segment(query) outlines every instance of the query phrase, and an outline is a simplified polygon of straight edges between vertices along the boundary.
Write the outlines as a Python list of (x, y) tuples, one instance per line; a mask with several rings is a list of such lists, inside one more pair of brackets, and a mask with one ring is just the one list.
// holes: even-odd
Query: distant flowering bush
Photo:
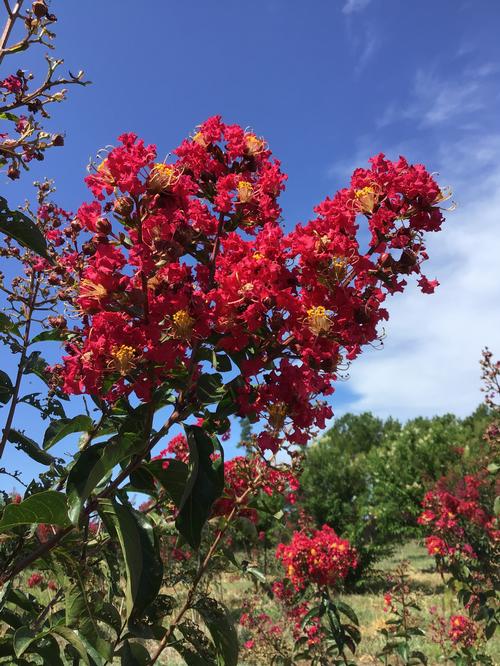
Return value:
[(275, 555), (281, 562), (285, 570), (285, 577), (290, 580), (296, 590), (302, 590), (307, 586), (313, 584), (322, 587), (334, 587), (346, 577), (350, 569), (357, 567), (357, 557), (355, 549), (351, 547), (347, 540), (339, 538), (331, 527), (324, 525), (321, 530), (317, 530), (310, 536), (304, 532), (294, 532), (290, 544), (279, 544)]
[(478, 628), (470, 619), (462, 615), (454, 615), (450, 617), (448, 634), (451, 640), (454, 645), (460, 645), (467, 648), (472, 646), (476, 643), (478, 636)]

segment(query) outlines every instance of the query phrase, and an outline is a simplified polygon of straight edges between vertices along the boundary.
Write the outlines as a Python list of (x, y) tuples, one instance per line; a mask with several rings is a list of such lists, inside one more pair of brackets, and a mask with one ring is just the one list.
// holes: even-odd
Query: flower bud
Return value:
[(42, 18), (48, 16), (48, 8), (44, 0), (35, 0), (32, 5), (32, 10), (34, 14), (37, 18)]
[(60, 315), (56, 316), (52, 316), (48, 317), (48, 321), (50, 325), (54, 328), (61, 329), (63, 329), (67, 327), (67, 321), (64, 316)]
[(57, 134), (53, 136), (52, 142), (53, 146), (58, 147), (64, 146), (64, 136), (60, 134)]
[(96, 231), (100, 234), (106, 235), (110, 233), (112, 229), (110, 222), (105, 218), (99, 218), (96, 222)]
[(115, 200), (113, 208), (115, 213), (121, 217), (128, 217), (132, 212), (134, 208), (134, 204), (133, 200), (129, 197), (125, 196), (120, 196)]

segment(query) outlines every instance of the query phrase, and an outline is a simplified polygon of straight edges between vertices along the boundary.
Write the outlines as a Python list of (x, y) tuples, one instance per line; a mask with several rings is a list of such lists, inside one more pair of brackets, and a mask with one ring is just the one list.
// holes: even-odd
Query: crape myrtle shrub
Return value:
[[(154, 664), (173, 649), (188, 663), (237, 664), (239, 650), (235, 628), (224, 606), (210, 594), (210, 578), (229, 563), (242, 575), (258, 575), (231, 550), (231, 532), (240, 524), (255, 524), (267, 496), (281, 495), (292, 503), (305, 444), (333, 413), (328, 403), (340, 368), (377, 339), (378, 325), (387, 319), (386, 297), (404, 290), (409, 276), (415, 276), (423, 293), (431, 293), (438, 283), (422, 275), (426, 234), (441, 229), (444, 194), (424, 166), (375, 155), (368, 168), (355, 169), (349, 185), (317, 205), (312, 220), (284, 233), (279, 198), (287, 179), (264, 139), (215, 115), (203, 123), (162, 163), (155, 147), (126, 132), (89, 167), (89, 198), (73, 215), (54, 202), (51, 182), (37, 183), (36, 205), (12, 213), (5, 204), (0, 212), (0, 228), (5, 234), (1, 254), (17, 275), (0, 283), (5, 305), (0, 321), (2, 340), (19, 362), (13, 377), (2, 369), (0, 399), (6, 414), (0, 447), (15, 446), (47, 469), (26, 486), (18, 471), (1, 469), (23, 487), (22, 493), (3, 494), (0, 521), (0, 660), (6, 663)], [(347, 660), (346, 649), (354, 652), (359, 641), (357, 619), (331, 595), (358, 561), (356, 549), (329, 527), (303, 527), (278, 552), (284, 566), (282, 602), (293, 612), (302, 597), (310, 609), (302, 622), (307, 648), (316, 649), (312, 619), (323, 639), (314, 660)], [(53, 18), (43, 0), (38, 0), (25, 12), (4, 2), (7, 14), (0, 59), (46, 37)], [(0, 81), (6, 103), (43, 116), (51, 83), (27, 96), (28, 76), (13, 67)], [(258, 426), (245, 456), (225, 462), (223, 440), (235, 415)], [(40, 442), (26, 433), (16, 414), (22, 402), (50, 421)], [(21, 124), (6, 114), (24, 140), (3, 164), (12, 178), (31, 158)], [(50, 449), (72, 433), (81, 433), (78, 450), (66, 461), (53, 455)], [(48, 365), (41, 353), (50, 340), (63, 344), (60, 362)], [(22, 20), (29, 37), (10, 48), (8, 42), (15, 21)], [(25, 393), (25, 375), (36, 375), (46, 388), (34, 393)], [(45, 135), (34, 128), (35, 158), (43, 157)], [(138, 510), (132, 504), (138, 491), (150, 497)], [(277, 453), (289, 451), (291, 465), (277, 464)], [(172, 427), (184, 429), (172, 439)]]
[(348, 580), (354, 581), (369, 574), (370, 568), (378, 559), (389, 554), (401, 541), (420, 536), (421, 531), (417, 521), (425, 493), (443, 476), (450, 473), (460, 474), (477, 469), (478, 460), (487, 448), (482, 434), (495, 417), (491, 407), (482, 404), (472, 415), (464, 419), (449, 415), (428, 419), (420, 417), (409, 421), (403, 425), (392, 419), (384, 421), (368, 413), (357, 415), (347, 414), (338, 419), (330, 430), (308, 448), (304, 463), (299, 501), (312, 515), (318, 525), (326, 522), (352, 541), (358, 549), (360, 565)]

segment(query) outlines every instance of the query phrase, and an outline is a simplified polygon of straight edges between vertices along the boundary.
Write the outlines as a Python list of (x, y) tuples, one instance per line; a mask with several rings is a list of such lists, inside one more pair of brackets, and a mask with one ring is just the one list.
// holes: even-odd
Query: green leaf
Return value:
[(0, 403), (7, 404), (10, 400), (14, 391), (12, 383), (9, 376), (2, 370), (0, 370)]
[(151, 523), (146, 516), (135, 510), (119, 504), (115, 500), (101, 499), (99, 503), (99, 513), (109, 530), (120, 543), (126, 570), (126, 591), (127, 617), (131, 620), (136, 620), (144, 610), (156, 597), (161, 587), (163, 576), (163, 567), (159, 551), (159, 541)]
[(71, 629), (65, 626), (57, 625), (51, 628), (51, 633), (55, 634), (61, 637), (75, 649), (81, 658), (83, 663), (87, 666), (90, 666), (90, 662), (88, 658), (87, 650), (84, 645), (84, 644), (75, 632)]
[(39, 447), (37, 443), (33, 440), (17, 430), (11, 429), (9, 432), (8, 439), (11, 443), (15, 444), (17, 449), (22, 451), (28, 455), (34, 460), (39, 463), (48, 466), (57, 461), (55, 458)]
[[(94, 618), (93, 607), (90, 603), (83, 581), (77, 568), (75, 572), (76, 584), (66, 590), (65, 597), (65, 603), (66, 625), (70, 628), (79, 630), (91, 643), (95, 643), (99, 636), (99, 631), (96, 619)], [(77, 562), (74, 566), (78, 567)]]
[(150, 662), (150, 655), (147, 649), (142, 644), (128, 640), (125, 640), (116, 654), (120, 657), (120, 662), (121, 666), (147, 666)]
[(47, 259), (51, 261), (47, 251), (47, 246), (46, 241), (41, 231), (29, 217), (20, 211), (11, 211), (8, 206), (6, 199), (0, 196), (0, 231), (16, 241), (21, 245)]
[(359, 626), (359, 620), (354, 610), (349, 606), (342, 601), (336, 600), (335, 605), (339, 611), (349, 618), (356, 626)]
[(17, 336), (21, 336), (18, 326), (10, 319), (10, 317), (3, 312), (0, 312), (0, 332), (10, 332), (16, 334)]
[(6, 531), (19, 525), (28, 524), (38, 524), (43, 523), (63, 527), (67, 527), (70, 525), (67, 508), (66, 497), (63, 493), (51, 490), (47, 490), (30, 496), (18, 504), (10, 504), (5, 507), (3, 514), (0, 520), (0, 532)]
[(237, 666), (239, 650), (237, 633), (228, 611), (222, 604), (211, 598), (206, 597), (199, 600), (195, 606), (196, 611), (202, 616), (215, 644), (219, 666)]
[(23, 374), (34, 374), (40, 378), (46, 384), (48, 380), (46, 370), (48, 366), (47, 362), (41, 357), (41, 351), (33, 351), (29, 356), (26, 361), (23, 370)]
[(171, 646), (177, 651), (184, 661), (187, 666), (218, 666), (214, 660), (209, 661), (194, 650), (195, 649), (185, 642), (176, 641)]
[(82, 507), (99, 482), (107, 476), (119, 462), (126, 458), (137, 448), (138, 442), (137, 438), (129, 435), (123, 435), (112, 439), (107, 442), (98, 443), (82, 451), (69, 473), (66, 488), (68, 497), (69, 517), (74, 524), (78, 523)]
[(218, 371), (223, 372), (229, 372), (232, 370), (232, 366), (230, 358), (226, 354), (218, 353), (216, 354), (213, 350), (212, 355), (212, 364), (214, 368)]
[(39, 342), (50, 341), (62, 341), (66, 340), (67, 336), (67, 332), (63, 330), (59, 329), (53, 329), (49, 330), (43, 331), (35, 336), (30, 342), (30, 344), (34, 344)]
[(222, 381), (222, 376), (218, 373), (213, 374), (203, 374), (198, 378), (196, 386), (196, 396), (202, 404), (210, 404), (219, 401), (223, 396), (225, 390)]
[(28, 627), (23, 626), (16, 630), (13, 639), (13, 643), (14, 651), (17, 657), (21, 657), (24, 652), (28, 649), (32, 642), (42, 637), (39, 634)]
[[(186, 433), (190, 451), (190, 474), (179, 507), (179, 511), (176, 521), (177, 528), (182, 535), (193, 548), (197, 549), (201, 542), (201, 533), (204, 525), (209, 517), (213, 503), (222, 494), (224, 486), (224, 460), (223, 451), (215, 437), (211, 437), (199, 426), (185, 426)], [(212, 461), (211, 456), (218, 448), (222, 456), (218, 460)]]
[(51, 422), (46, 431), (44, 436), (43, 447), (46, 451), (58, 442), (70, 434), (88, 431), (92, 428), (93, 422), (89, 416), (85, 415), (79, 415), (71, 418), (64, 418)]
[(0, 119), (5, 119), (14, 122), (18, 122), (20, 118), (16, 115), (9, 112), (3, 112), (1, 113), (0, 114)]
[(497, 496), (495, 499), (493, 509), (495, 516), (499, 516), (500, 514), (500, 496)]
[(187, 464), (175, 459), (169, 459), (166, 469), (163, 461), (158, 460), (147, 463), (143, 466), (157, 481), (166, 492), (177, 507), (180, 506), (186, 486), (189, 474), (189, 469)]

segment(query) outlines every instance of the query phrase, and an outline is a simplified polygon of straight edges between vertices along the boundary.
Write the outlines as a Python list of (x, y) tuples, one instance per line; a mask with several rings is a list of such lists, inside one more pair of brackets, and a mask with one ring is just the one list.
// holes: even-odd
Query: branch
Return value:
[(19, 15), (20, 10), (24, 0), (18, 0), (16, 4), (12, 10), (6, 0), (3, 1), (7, 9), (8, 16), (3, 32), (0, 38), (0, 64), (7, 52), (6, 45), (7, 43), (15, 23)]

